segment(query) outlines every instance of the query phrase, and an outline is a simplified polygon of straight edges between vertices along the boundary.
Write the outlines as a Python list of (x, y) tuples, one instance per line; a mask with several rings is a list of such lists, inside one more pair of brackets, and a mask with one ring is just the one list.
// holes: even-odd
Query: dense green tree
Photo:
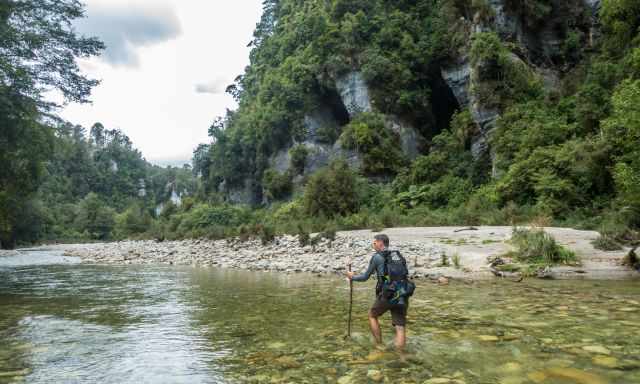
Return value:
[(42, 0), (28, 1), (12, 0), (0, 2), (0, 116), (0, 162), (2, 166), (0, 173), (0, 242), (2, 247), (13, 247), (18, 239), (16, 229), (20, 224), (20, 214), (32, 198), (40, 183), (44, 168), (43, 163), (51, 153), (53, 132), (43, 114), (56, 106), (42, 97), (45, 91), (52, 90), (60, 92), (66, 101), (86, 102), (92, 87), (98, 82), (85, 77), (78, 68), (76, 58), (97, 55), (104, 46), (97, 39), (77, 36), (71, 23), (84, 14), (81, 2), (74, 0)]
[(115, 210), (109, 207), (94, 193), (90, 193), (79, 203), (79, 211), (75, 221), (75, 226), (77, 230), (86, 232), (87, 236), (91, 239), (100, 240), (107, 240), (111, 238), (115, 223)]
[(310, 215), (330, 217), (352, 213), (358, 211), (360, 202), (357, 187), (356, 174), (350, 169), (347, 163), (341, 160), (336, 160), (326, 168), (319, 171), (311, 177), (304, 191), (304, 203), (305, 211)]

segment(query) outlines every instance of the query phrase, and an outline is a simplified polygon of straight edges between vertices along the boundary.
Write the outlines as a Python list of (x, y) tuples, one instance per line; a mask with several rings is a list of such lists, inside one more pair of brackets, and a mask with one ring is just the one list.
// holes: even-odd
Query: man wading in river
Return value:
[(407, 279), (408, 272), (406, 261), (398, 251), (388, 251), (389, 241), (388, 235), (379, 234), (374, 237), (373, 246), (376, 252), (371, 258), (367, 271), (360, 275), (354, 275), (352, 271), (347, 272), (347, 277), (353, 281), (367, 281), (375, 270), (377, 276), (376, 293), (376, 298), (368, 314), (371, 331), (378, 346), (383, 342), (378, 318), (387, 311), (391, 311), (392, 323), (396, 330), (395, 344), (397, 349), (403, 350), (406, 340), (406, 317), (408, 306), (408, 299), (413, 293), (415, 285)]

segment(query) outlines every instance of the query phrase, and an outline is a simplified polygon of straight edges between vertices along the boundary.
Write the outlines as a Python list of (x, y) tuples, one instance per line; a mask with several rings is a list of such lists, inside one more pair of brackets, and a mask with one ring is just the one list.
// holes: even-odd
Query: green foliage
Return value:
[(16, 233), (16, 227), (21, 225), (21, 217), (25, 208), (33, 198), (45, 174), (44, 162), (52, 151), (52, 143), (53, 137), (52, 130), (38, 122), (38, 114), (34, 101), (16, 95), (0, 85), (0, 152), (0, 207), (0, 245), (4, 248), (13, 248), (18, 241), (31, 239), (24, 239)]
[(321, 143), (328, 144), (334, 144), (338, 139), (340, 135), (341, 131), (340, 127), (336, 125), (330, 124), (328, 125), (324, 125), (318, 128), (316, 132), (316, 140)]
[(43, 211), (28, 209), (39, 205), (32, 200), (44, 173), (44, 163), (52, 153), (53, 129), (48, 126), (42, 113), (49, 111), (56, 105), (43, 96), (45, 90), (58, 90), (67, 101), (86, 102), (91, 89), (98, 82), (87, 78), (80, 72), (75, 58), (97, 55), (104, 45), (96, 39), (77, 36), (71, 25), (72, 21), (82, 16), (82, 7), (79, 2), (71, 0), (52, 1), (46, 0), (31, 1), (13, 1), (0, 3), (0, 165), (0, 247), (10, 248), (20, 241), (32, 241), (40, 235), (32, 231), (19, 231), (28, 222), (32, 224), (36, 215), (24, 215), (25, 212)]
[(306, 246), (310, 244), (311, 238), (309, 231), (305, 231), (301, 224), (298, 227), (298, 238), (300, 246)]
[(396, 173), (407, 162), (399, 146), (399, 137), (386, 126), (383, 115), (372, 113), (361, 113), (344, 128), (340, 140), (343, 147), (356, 150), (363, 155), (363, 171), (368, 174), (379, 174)]
[(452, 260), (453, 264), (456, 269), (460, 269), (461, 265), (460, 259), (460, 255), (458, 253), (454, 253), (453, 257), (452, 255)]
[(334, 241), (336, 237), (336, 233), (337, 229), (336, 229), (335, 225), (330, 225), (320, 234), (322, 238), (326, 239), (330, 241)]
[(620, 205), (629, 213), (631, 224), (640, 225), (640, 148), (638, 144), (640, 140), (640, 80), (626, 80), (618, 86), (612, 98), (613, 112), (611, 116), (602, 123), (605, 139), (614, 146), (615, 159), (614, 172), (614, 179)]
[(79, 210), (74, 225), (79, 231), (87, 232), (88, 238), (98, 240), (109, 240), (112, 236), (112, 232), (115, 225), (115, 210), (109, 207), (94, 193), (90, 193), (79, 203)]
[(445, 207), (449, 205), (458, 206), (464, 202), (471, 193), (473, 188), (469, 180), (447, 174), (435, 183), (422, 185), (418, 187), (414, 185), (410, 186), (408, 191), (398, 193), (395, 199), (396, 203), (408, 208), (424, 204), (430, 207), (437, 208)]
[(441, 260), (440, 265), (441, 267), (445, 267), (450, 266), (449, 260), (447, 255), (444, 253), (442, 253), (441, 256)]
[(473, 35), (470, 51), (471, 62), (479, 68), (472, 81), (472, 91), (482, 100), (486, 107), (499, 108), (513, 104), (517, 100), (525, 100), (538, 98), (542, 93), (542, 82), (538, 77), (528, 66), (509, 51), (495, 32), (481, 32)]
[(300, 144), (293, 147), (289, 150), (290, 162), (290, 169), (296, 174), (303, 174), (306, 165), (306, 161), (308, 156), (308, 150), (304, 144)]
[(292, 178), (290, 173), (286, 172), (282, 174), (273, 169), (269, 169), (264, 173), (263, 180), (263, 185), (266, 197), (271, 200), (277, 200), (282, 199), (290, 195), (292, 190)]
[(92, 88), (97, 85), (98, 81), (86, 78), (80, 70), (75, 59), (81, 57), (88, 57), (98, 55), (105, 45), (96, 39), (78, 35), (73, 27), (72, 22), (82, 17), (84, 12), (82, 4), (75, 0), (33, 0), (29, 1), (13, 1), (3, 2), (0, 6), (0, 74), (2, 90), (10, 89), (16, 99), (27, 98), (41, 109), (50, 109), (52, 102), (44, 100), (43, 91), (53, 89), (60, 91), (67, 101), (86, 102)]
[(305, 188), (303, 204), (305, 213), (309, 215), (331, 217), (353, 213), (358, 210), (360, 203), (356, 189), (356, 175), (349, 167), (347, 163), (338, 159), (325, 168), (312, 175)]
[(495, 165), (502, 175), (497, 184), (497, 190), (503, 203), (513, 201), (522, 205), (535, 202), (540, 209), (554, 213), (567, 212), (572, 206), (588, 204), (595, 196), (606, 194), (611, 189), (611, 176), (606, 166), (610, 161), (610, 145), (596, 138), (586, 139), (572, 139), (578, 132), (577, 126), (558, 108), (541, 101), (534, 101), (513, 106), (497, 121), (497, 127), (492, 139), (492, 146), (495, 152)]
[(549, 17), (553, 9), (552, 0), (507, 0), (506, 3), (510, 8), (518, 11), (524, 21), (531, 27), (535, 27)]
[(606, 233), (603, 233), (597, 238), (591, 242), (594, 248), (606, 251), (612, 251), (621, 250), (622, 246), (610, 235)]
[(275, 239), (275, 231), (273, 227), (269, 225), (263, 224), (265, 225), (259, 225), (258, 229), (258, 233), (262, 244), (265, 245), (271, 242)]
[[(211, 144), (203, 144), (194, 151), (193, 166), (161, 168), (147, 164), (126, 135), (96, 123), (87, 135), (83, 127), (52, 123), (41, 113), (47, 109), (41, 94), (46, 87), (60, 90), (69, 101), (84, 101), (95, 82), (80, 75), (73, 57), (97, 54), (102, 44), (92, 39), (75, 36), (70, 23), (83, 13), (77, 1), (15, 1), (0, 5), (0, 215), (0, 241), (5, 248), (17, 243), (49, 239), (89, 240), (134, 237), (175, 238), (193, 237), (258, 236), (268, 243), (275, 233), (299, 233), (305, 243), (305, 233), (340, 229), (379, 228), (403, 225), (518, 224), (542, 217), (551, 224), (607, 229), (607, 236), (621, 243), (633, 239), (640, 224), (640, 110), (639, 2), (628, 0), (604, 0), (601, 9), (602, 38), (587, 42), (590, 16), (582, 0), (506, 0), (506, 13), (523, 21), (523, 32), (534, 37), (544, 27), (559, 35), (558, 44), (548, 44), (539, 52), (515, 42), (506, 42), (495, 32), (470, 33), (471, 19), (490, 26), (496, 14), (486, 0), (367, 1), (363, 0), (267, 0), (251, 44), (250, 65), (228, 90), (240, 106), (210, 126)], [(304, 118), (327, 106), (339, 123), (319, 127), (315, 139), (357, 151), (363, 161), (361, 171), (370, 181), (358, 176), (341, 160), (307, 178), (303, 196), (292, 196), (292, 178), (304, 173), (309, 149), (299, 143), (309, 140)], [(442, 107), (442, 66), (467, 54), (473, 67), (471, 82), (474, 103), (502, 114), (494, 129), (476, 123), (470, 109), (456, 112), (448, 123)], [(355, 71), (364, 75), (374, 111), (346, 117), (335, 81)], [(426, 139), (426, 151), (410, 163), (401, 150), (399, 136), (390, 129), (389, 115), (415, 126)], [(222, 185), (228, 190), (250, 186), (258, 199), (261, 187), (270, 206), (254, 210), (223, 204)], [(560, 73), (562, 88), (545, 92), (537, 68), (551, 68)], [(271, 157), (284, 148), (290, 148), (291, 168), (283, 174), (269, 168)], [(527, 247), (553, 253), (549, 240), (540, 234), (522, 237)], [(168, 202), (174, 193), (183, 197), (181, 207)], [(489, 139), (489, 149), (478, 152), (478, 141)], [(165, 207), (155, 219), (151, 213), (160, 203)]]
[[(116, 221), (115, 228), (116, 237), (122, 238), (134, 235), (139, 235), (149, 231), (152, 229), (152, 218), (149, 212), (143, 206), (138, 203), (134, 203), (122, 213), (116, 216), (115, 221)], [(169, 212), (163, 210), (163, 211), (166, 216)], [(173, 204), (168, 205), (172, 206)]]
[(576, 262), (577, 258), (573, 252), (559, 245), (553, 237), (542, 229), (530, 229), (514, 227), (511, 239), (512, 244), (517, 248), (513, 254), (519, 261), (531, 264), (543, 264), (547, 265), (568, 264)]
[(627, 48), (632, 44), (638, 44), (637, 38), (640, 25), (640, 4), (634, 0), (603, 0), (599, 14), (605, 34), (605, 44), (606, 48), (613, 52), (619, 52)]
[(622, 262), (622, 264), (633, 268), (637, 270), (640, 270), (640, 259), (636, 253), (636, 251), (637, 247), (634, 247), (634, 248), (630, 250), (624, 258)]
[(226, 205), (215, 206), (204, 204), (198, 204), (189, 211), (180, 215), (179, 230), (184, 233), (196, 230), (203, 230), (214, 227), (237, 227), (242, 224), (248, 222), (250, 215), (247, 209), (238, 206)]

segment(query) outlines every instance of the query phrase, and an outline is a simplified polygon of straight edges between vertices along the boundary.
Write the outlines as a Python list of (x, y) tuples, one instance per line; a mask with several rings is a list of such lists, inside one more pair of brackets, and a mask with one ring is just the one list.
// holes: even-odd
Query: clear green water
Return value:
[[(365, 314), (372, 298), (373, 283), (356, 285), (353, 338), (345, 341), (348, 301), (348, 284), (340, 278), (155, 266), (125, 267), (58, 264), (54, 265), (13, 262), (0, 258), (0, 383), (181, 383), (368, 383), (375, 379), (394, 383), (640, 383), (640, 282), (525, 281), (521, 284), (505, 281), (439, 286), (426, 282), (420, 283), (409, 310), (409, 341), (406, 355), (371, 348)], [(385, 341), (391, 344), (392, 331), (389, 314), (382, 319)]]

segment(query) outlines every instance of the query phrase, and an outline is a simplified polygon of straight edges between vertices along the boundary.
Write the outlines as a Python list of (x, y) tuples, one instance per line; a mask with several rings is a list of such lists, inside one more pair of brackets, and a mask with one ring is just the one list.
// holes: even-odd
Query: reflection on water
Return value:
[[(640, 302), (638, 282), (491, 282), (438, 286), (420, 283), (409, 312), (409, 344), (406, 356), (371, 347), (365, 318), (373, 290), (373, 284), (356, 285), (354, 309), (354, 336), (345, 341), (348, 285), (339, 278), (161, 266), (114, 267), (63, 264), (58, 255), (45, 256), (55, 258), (54, 264), (14, 263), (0, 261), (0, 382), (173, 383), (253, 382), (258, 383), (357, 383), (380, 382), (417, 383), (491, 383), (514, 384), (547, 383), (640, 383)], [(390, 318), (382, 319), (385, 340), (391, 343)]]

